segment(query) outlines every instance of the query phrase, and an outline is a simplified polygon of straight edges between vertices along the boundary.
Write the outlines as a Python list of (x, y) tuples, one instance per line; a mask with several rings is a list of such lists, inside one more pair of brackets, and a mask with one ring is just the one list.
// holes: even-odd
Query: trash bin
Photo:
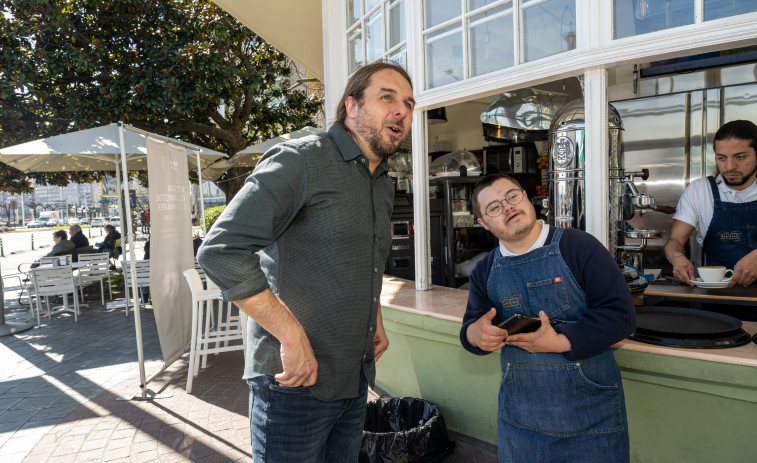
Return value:
[(422, 399), (406, 397), (402, 398), (376, 399), (368, 403), (366, 418), (359, 459), (359, 463), (426, 463), (439, 462), (453, 453), (455, 443), (449, 440), (444, 420), (438, 407)]

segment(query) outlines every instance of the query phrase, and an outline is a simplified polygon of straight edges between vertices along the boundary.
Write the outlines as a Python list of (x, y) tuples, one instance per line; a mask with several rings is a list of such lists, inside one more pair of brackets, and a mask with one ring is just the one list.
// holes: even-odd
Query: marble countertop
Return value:
[[(415, 282), (385, 275), (381, 297), (382, 306), (415, 314), (453, 321), (461, 323), (467, 300), (467, 291), (458, 289), (436, 286), (427, 291), (419, 291), (415, 289)], [(658, 346), (625, 339), (615, 344), (613, 348), (684, 358), (750, 366), (757, 366), (757, 344), (751, 342), (742, 346), (723, 349), (688, 349)], [(743, 328), (751, 335), (757, 334), (757, 322), (743, 322)]]

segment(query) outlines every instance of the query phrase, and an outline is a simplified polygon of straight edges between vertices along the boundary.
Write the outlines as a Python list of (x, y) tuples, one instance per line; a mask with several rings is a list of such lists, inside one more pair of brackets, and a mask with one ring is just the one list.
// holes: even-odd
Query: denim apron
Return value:
[(757, 200), (745, 203), (730, 203), (721, 201), (718, 188), (713, 176), (707, 176), (713, 195), (713, 216), (703, 242), (707, 266), (725, 266), (730, 269), (742, 258), (753, 250), (757, 248)]
[[(569, 361), (560, 353), (531, 353), (507, 344), (501, 351), (502, 378), (499, 392), (498, 445), (499, 462), (574, 462), (591, 463), (628, 462), (630, 458), (625, 406), (620, 373), (610, 348), (592, 357), (578, 361)], [(501, 320), (516, 313), (536, 317), (543, 309), (550, 319), (564, 324), (580, 318), (587, 309), (586, 297), (560, 254), (559, 243), (563, 229), (556, 228), (551, 243), (520, 256), (494, 258), (487, 286), (489, 298), (493, 301)]]

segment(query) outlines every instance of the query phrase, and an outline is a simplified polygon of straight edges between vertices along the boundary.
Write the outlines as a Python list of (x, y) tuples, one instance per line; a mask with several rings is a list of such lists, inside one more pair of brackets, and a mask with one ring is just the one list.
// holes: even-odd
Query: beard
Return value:
[(721, 173), (723, 180), (728, 186), (733, 187), (738, 187), (743, 185), (752, 178), (757, 171), (757, 164), (754, 169), (746, 175), (743, 175), (740, 180), (729, 181), (722, 171)]
[[(374, 154), (383, 160), (387, 159), (396, 153), (399, 148), (400, 144), (404, 137), (396, 136), (391, 136), (389, 142), (384, 141), (382, 135), (383, 123), (380, 129), (375, 127), (362, 117), (357, 120), (356, 127), (356, 132), (365, 142)], [(404, 129), (404, 124), (402, 120), (396, 120), (389, 123), (397, 125)]]

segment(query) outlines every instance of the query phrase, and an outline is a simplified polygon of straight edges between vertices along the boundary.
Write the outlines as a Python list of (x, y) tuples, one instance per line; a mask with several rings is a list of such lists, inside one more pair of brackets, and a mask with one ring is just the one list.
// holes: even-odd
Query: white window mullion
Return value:
[(522, 56), (521, 33), (520, 34), (521, 26), (521, 9), (520, 0), (513, 0), (512, 5), (513, 11), (512, 15), (513, 19), (514, 49), (514, 65), (516, 66), (522, 63), (521, 56)]
[[(427, 137), (427, 125), (424, 111), (415, 108), (413, 115), (413, 122), (411, 131), (412, 141), (412, 177), (414, 229), (415, 286), (416, 290), (430, 290), (432, 285), (430, 238), (430, 224), (429, 189), (428, 170), (429, 172)], [(406, 12), (407, 16), (406, 25), (406, 38), (408, 62), (408, 71), (413, 81), (415, 94), (423, 87), (425, 80), (425, 57), (423, 39), (423, 9), (421, 1), (407, 0), (406, 5)]]
[(607, 248), (609, 237), (609, 228), (607, 218), (607, 212), (609, 208), (609, 171), (608, 146), (609, 140), (608, 129), (607, 73), (605, 69), (591, 69), (584, 74), (585, 141), (585, 156), (586, 212), (586, 231), (591, 234)]
[(697, 24), (704, 22), (704, 0), (694, 0), (694, 23)]
[(469, 41), (468, 26), (467, 22), (469, 17), (467, 10), (466, 0), (461, 0), (461, 10), (463, 13), (461, 18), (462, 36), (462, 47), (461, 54), (462, 52), (463, 75), (463, 80), (470, 78), (469, 63), (469, 50), (468, 45)]

